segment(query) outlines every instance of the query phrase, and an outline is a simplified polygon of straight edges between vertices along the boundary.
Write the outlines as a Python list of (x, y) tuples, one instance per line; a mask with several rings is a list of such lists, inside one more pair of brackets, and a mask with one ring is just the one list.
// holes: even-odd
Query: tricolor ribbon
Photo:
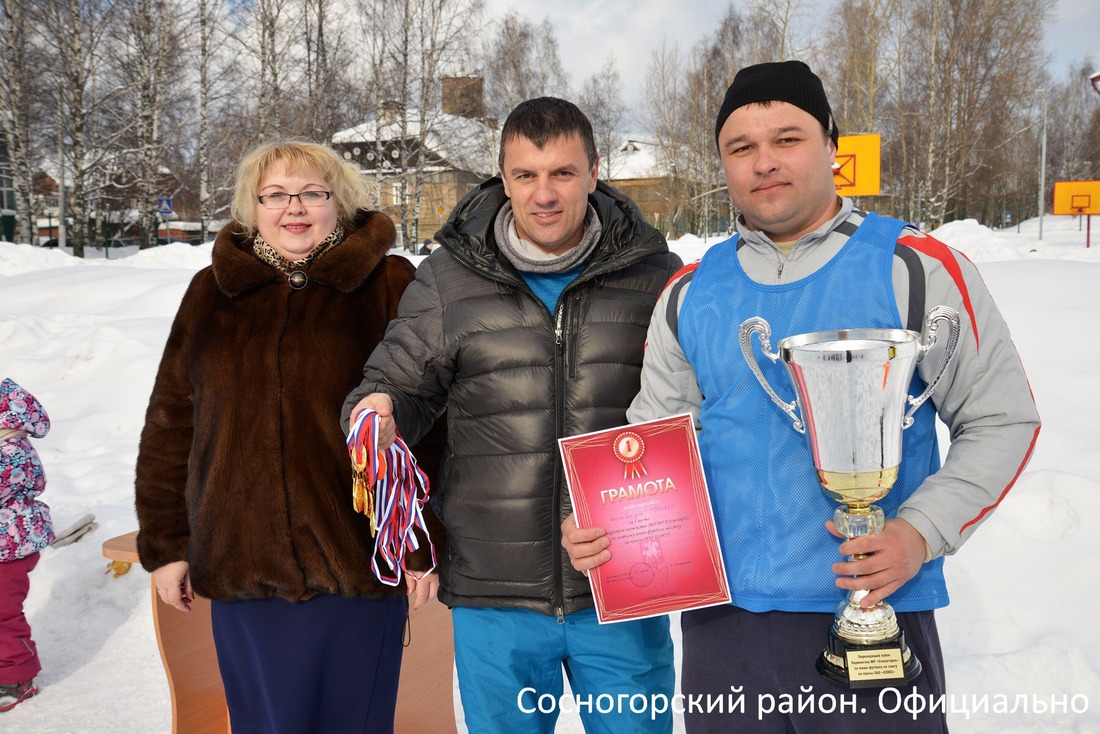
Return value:
[[(428, 478), (418, 466), (414, 456), (402, 439), (398, 435), (391, 446), (383, 451), (378, 449), (379, 416), (375, 410), (365, 409), (358, 414), (347, 439), (347, 445), (353, 468), (353, 508), (371, 518), (371, 532), (375, 539), (372, 568), (376, 576), (384, 585), (395, 586), (400, 583), (402, 571), (408, 572), (405, 563), (406, 554), (420, 549), (414, 529), (419, 528), (428, 540), (431, 564), (426, 574), (436, 568), (437, 559), (422, 512), (430, 491)], [(378, 565), (379, 556), (389, 566), (389, 573)]]

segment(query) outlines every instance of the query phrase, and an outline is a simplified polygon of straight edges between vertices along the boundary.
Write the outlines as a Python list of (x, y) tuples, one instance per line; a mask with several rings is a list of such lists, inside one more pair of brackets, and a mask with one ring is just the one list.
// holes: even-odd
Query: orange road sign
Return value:
[(840, 136), (836, 158), (838, 168), (834, 170), (834, 180), (837, 192), (844, 196), (871, 196), (880, 194), (880, 177), (881, 137), (878, 133), (863, 135)]
[(1100, 181), (1058, 181), (1054, 182), (1052, 214), (1059, 215), (1100, 214)]

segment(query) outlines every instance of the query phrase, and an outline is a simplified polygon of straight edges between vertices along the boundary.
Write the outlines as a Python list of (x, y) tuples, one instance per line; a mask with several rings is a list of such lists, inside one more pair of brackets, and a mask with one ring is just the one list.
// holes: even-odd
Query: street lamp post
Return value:
[(1039, 219), (1039, 235), (1038, 240), (1041, 242), (1043, 238), (1043, 222), (1045, 207), (1045, 182), (1046, 162), (1047, 140), (1047, 103), (1044, 99), (1043, 108), (1043, 114), (1041, 140), (1041, 153), (1039, 186), (1038, 197)]
[[(1094, 90), (1100, 95), (1100, 70), (1096, 70), (1090, 77), (1090, 82)], [(1091, 214), (1087, 217), (1088, 227), (1088, 231), (1086, 237), (1086, 247), (1089, 248), (1091, 241)]]

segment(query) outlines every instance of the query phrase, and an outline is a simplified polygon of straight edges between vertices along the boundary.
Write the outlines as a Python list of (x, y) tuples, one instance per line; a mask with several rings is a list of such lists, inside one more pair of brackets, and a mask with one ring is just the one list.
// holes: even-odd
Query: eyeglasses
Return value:
[(293, 198), (298, 198), (301, 205), (305, 207), (316, 207), (324, 205), (331, 197), (331, 191), (308, 190), (293, 194), (282, 192), (277, 192), (265, 195), (257, 196), (259, 203), (267, 209), (276, 210), (288, 208)]

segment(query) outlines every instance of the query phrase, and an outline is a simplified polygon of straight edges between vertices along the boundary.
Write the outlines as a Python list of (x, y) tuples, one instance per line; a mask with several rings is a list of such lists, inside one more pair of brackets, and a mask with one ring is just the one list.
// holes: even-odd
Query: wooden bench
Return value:
[[(171, 700), (173, 734), (224, 734), (230, 731), (229, 719), (211, 631), (209, 601), (199, 596), (193, 601), (191, 614), (187, 614), (161, 602), (152, 581), (150, 585), (154, 627), (159, 651), (167, 675)], [(397, 734), (418, 734), (425, 732), (448, 734), (457, 731), (453, 706), (453, 635), (449, 610), (436, 600), (410, 614), (411, 640), (403, 655), (395, 724)], [(103, 545), (103, 555), (111, 560), (126, 563), (138, 563), (135, 532), (107, 540)]]

